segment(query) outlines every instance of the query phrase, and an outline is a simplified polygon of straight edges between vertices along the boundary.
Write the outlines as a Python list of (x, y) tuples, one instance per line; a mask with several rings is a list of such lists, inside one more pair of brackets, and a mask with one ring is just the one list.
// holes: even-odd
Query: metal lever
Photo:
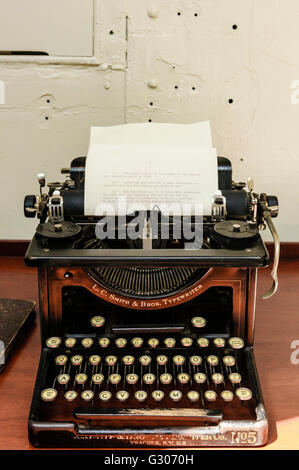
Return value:
[(280, 252), (280, 240), (272, 220), (269, 210), (265, 210), (263, 214), (263, 216), (265, 220), (266, 221), (271, 233), (274, 241), (274, 256), (273, 267), (271, 272), (271, 276), (273, 280), (273, 282), (272, 286), (262, 297), (263, 300), (270, 298), (277, 290), (278, 286), (278, 282), (277, 271), (279, 262)]

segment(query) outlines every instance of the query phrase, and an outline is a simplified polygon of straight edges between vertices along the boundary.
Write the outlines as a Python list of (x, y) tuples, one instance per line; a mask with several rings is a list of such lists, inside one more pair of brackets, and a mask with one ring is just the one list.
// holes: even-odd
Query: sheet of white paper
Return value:
[(200, 123), (186, 124), (154, 123), (132, 123), (106, 127), (91, 127), (90, 141), (90, 145), (110, 145), (155, 146), (159, 145), (192, 147), (193, 146), (212, 147), (212, 141), (209, 121), (199, 122)]
[[(160, 208), (164, 204), (190, 205), (193, 213), (199, 213), (199, 211), (194, 212), (195, 204), (202, 204), (204, 214), (210, 214), (211, 199), (218, 187), (217, 157), (216, 149), (207, 147), (189, 146), (185, 148), (181, 146), (151, 145), (104, 145), (94, 144), (89, 147), (86, 165), (85, 188), (85, 215), (103, 215), (103, 204), (112, 205), (113, 209), (110, 213), (119, 214), (119, 198), (126, 198), (126, 204), (131, 206), (131, 210), (139, 210), (141, 203), (148, 211), (156, 206)], [(105, 214), (110, 214), (105, 206)]]

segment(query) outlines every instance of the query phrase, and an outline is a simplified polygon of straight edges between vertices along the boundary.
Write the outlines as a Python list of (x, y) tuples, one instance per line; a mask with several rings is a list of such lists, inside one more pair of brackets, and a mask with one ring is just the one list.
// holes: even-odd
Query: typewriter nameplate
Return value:
[(111, 303), (128, 308), (137, 309), (160, 309), (181, 304), (190, 300), (200, 294), (203, 288), (203, 286), (200, 280), (176, 294), (173, 294), (163, 298), (141, 299), (126, 297), (102, 287), (98, 283), (94, 283), (91, 287), (91, 290), (96, 293), (97, 296)]

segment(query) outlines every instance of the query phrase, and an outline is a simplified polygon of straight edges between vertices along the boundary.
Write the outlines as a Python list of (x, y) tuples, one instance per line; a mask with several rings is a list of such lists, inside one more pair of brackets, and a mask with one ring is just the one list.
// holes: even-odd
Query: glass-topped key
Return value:
[(223, 358), (223, 362), (226, 366), (231, 367), (235, 365), (235, 361), (236, 362), (234, 357), (229, 355), (228, 356), (224, 356)]
[(56, 357), (55, 360), (56, 365), (61, 366), (65, 365), (67, 363), (68, 359), (69, 358), (65, 355), (60, 355)]
[(43, 390), (41, 393), (41, 397), (43, 401), (54, 401), (57, 396), (57, 390), (56, 390), (52, 388), (50, 388)]
[(75, 355), (71, 357), (71, 362), (74, 366), (78, 366), (81, 365), (83, 361), (83, 357), (80, 355)]
[(202, 362), (202, 358), (200, 356), (194, 355), (192, 356), (191, 356), (189, 360), (190, 360), (190, 364), (196, 366), (200, 365)]
[(164, 338), (164, 343), (166, 347), (171, 348), (175, 347), (176, 341), (174, 338), (166, 338), (165, 340)]
[(136, 338), (132, 338), (131, 343), (135, 348), (139, 348), (141, 347), (143, 343), (143, 339), (139, 337), (134, 337)]
[(101, 316), (95, 316), (91, 318), (90, 322), (92, 326), (98, 328), (104, 326), (105, 322), (105, 318)]
[(127, 355), (122, 358), (122, 360), (123, 364), (128, 365), (132, 365), (134, 363), (135, 359), (134, 357), (130, 355)]
[(209, 345), (209, 340), (206, 338), (198, 338), (197, 341), (198, 346), (201, 347), (208, 347)]
[(106, 337), (101, 337), (103, 338), (99, 338), (98, 342), (100, 346), (104, 348), (108, 347), (110, 343), (110, 339)]
[(61, 374), (57, 376), (57, 380), (59, 384), (64, 385), (65, 385), (69, 382), (70, 378), (70, 375), (66, 374)]
[(71, 348), (75, 346), (76, 342), (76, 338), (75, 338), (69, 337), (71, 338), (67, 338), (65, 341), (65, 345), (67, 348)]
[(168, 360), (168, 357), (165, 355), (160, 355), (158, 356), (157, 356), (156, 360), (159, 365), (163, 365), (167, 364)]
[(116, 346), (119, 348), (124, 348), (126, 346), (127, 342), (128, 341), (124, 338), (117, 338), (115, 341)]
[(196, 328), (202, 328), (206, 326), (206, 320), (202, 317), (196, 316), (191, 319), (191, 324)]
[(56, 348), (60, 346), (62, 339), (58, 337), (51, 337), (46, 340), (46, 345), (51, 348)]
[(100, 384), (104, 381), (104, 375), (102, 374), (96, 374), (92, 375), (92, 381), (95, 385)]
[(91, 338), (86, 337), (88, 338), (83, 338), (81, 341), (81, 343), (84, 348), (88, 348), (92, 346), (93, 342), (93, 339)]
[(221, 348), (225, 346), (225, 340), (222, 338), (216, 338), (213, 340), (213, 344), (217, 347)]
[(193, 342), (192, 338), (188, 337), (183, 337), (182, 339), (181, 337), (181, 342), (182, 346), (187, 347), (188, 347), (192, 346)]
[(239, 349), (243, 348), (244, 344), (244, 340), (238, 337), (232, 337), (230, 338), (229, 338), (228, 342), (231, 347), (235, 349)]
[(101, 357), (97, 355), (93, 355), (89, 357), (89, 363), (94, 366), (97, 366), (101, 361)]

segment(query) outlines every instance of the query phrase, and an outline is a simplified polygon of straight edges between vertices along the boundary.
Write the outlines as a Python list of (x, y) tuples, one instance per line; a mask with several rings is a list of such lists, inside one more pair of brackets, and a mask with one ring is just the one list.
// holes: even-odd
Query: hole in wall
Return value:
[(176, 85), (173, 87), (176, 89), (178, 89), (178, 86)]
[(236, 30), (238, 27), (235, 23), (233, 26), (232, 24), (232, 29)]
[(231, 104), (232, 104), (234, 100), (231, 98), (227, 101)]
[(181, 12), (178, 12), (177, 15), (180, 16), (181, 14)]
[(48, 120), (50, 118), (47, 116), (45, 116), (45, 120)]
[(197, 88), (194, 86), (192, 86), (192, 90), (195, 90)]
[(148, 122), (152, 122), (152, 119), (148, 119)]
[(153, 102), (150, 102), (149, 105), (152, 106), (153, 106)]
[(194, 16), (197, 17), (198, 15), (198, 13), (194, 13)]
[(114, 31), (112, 30), (110, 30), (109, 34), (112, 35), (114, 34)]

